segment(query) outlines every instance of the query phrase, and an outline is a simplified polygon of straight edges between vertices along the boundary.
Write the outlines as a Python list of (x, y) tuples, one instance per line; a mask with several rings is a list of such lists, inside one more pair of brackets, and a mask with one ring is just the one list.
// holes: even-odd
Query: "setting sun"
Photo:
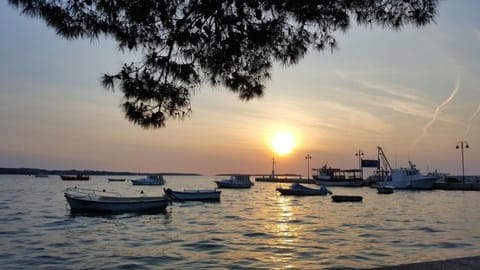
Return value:
[(284, 155), (290, 153), (293, 149), (295, 146), (295, 139), (293, 135), (289, 133), (285, 132), (280, 132), (276, 134), (275, 134), (271, 141), (271, 144), (273, 149), (276, 153), (280, 155)]

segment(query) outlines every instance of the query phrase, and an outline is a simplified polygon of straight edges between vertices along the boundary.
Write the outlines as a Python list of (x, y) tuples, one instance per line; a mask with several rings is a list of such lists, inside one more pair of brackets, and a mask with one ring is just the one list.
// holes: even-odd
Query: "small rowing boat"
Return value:
[(363, 198), (362, 196), (346, 195), (333, 195), (332, 197), (332, 201), (335, 202), (360, 202), (364, 199)]

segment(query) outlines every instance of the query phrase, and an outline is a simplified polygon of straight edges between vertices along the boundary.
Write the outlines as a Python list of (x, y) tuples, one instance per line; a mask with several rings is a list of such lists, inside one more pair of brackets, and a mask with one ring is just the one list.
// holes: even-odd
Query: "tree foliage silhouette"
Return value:
[(209, 82), (213, 85), (221, 85), (238, 94), (243, 101), (264, 95), (265, 81), (269, 78), (272, 65), (275, 61), (285, 65), (295, 64), (311, 49), (322, 50), (335, 48), (337, 44), (333, 33), (346, 30), (354, 19), (360, 24), (375, 25), (396, 29), (406, 24), (421, 26), (434, 20), (438, 0), (223, 0), (9, 0), (9, 3), (27, 15), (41, 18), (60, 35), (68, 39), (85, 38), (95, 39), (102, 35), (113, 37), (121, 50), (134, 50), (143, 52), (143, 60), (137, 63), (125, 63), (118, 73), (102, 75), (102, 85), (112, 90), (116, 84), (124, 94), (122, 106), (128, 119), (145, 128), (164, 127), (168, 118), (182, 119), (191, 113), (190, 94), (203, 83)]

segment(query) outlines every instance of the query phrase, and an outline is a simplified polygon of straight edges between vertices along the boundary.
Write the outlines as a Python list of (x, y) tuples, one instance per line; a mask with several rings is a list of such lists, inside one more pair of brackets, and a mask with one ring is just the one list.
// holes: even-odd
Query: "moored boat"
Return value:
[(108, 181), (111, 182), (124, 182), (127, 180), (124, 178), (108, 178)]
[(335, 202), (360, 202), (364, 199), (363, 198), (362, 196), (350, 195), (333, 195), (332, 197), (332, 201)]
[(277, 191), (283, 195), (287, 195), (308, 196), (324, 196), (332, 193), (324, 186), (319, 187), (321, 188), (310, 188), (305, 186), (298, 183), (293, 183), (287, 188), (277, 187), (276, 190)]
[(137, 197), (125, 197), (117, 193), (103, 191), (83, 188), (75, 188), (66, 188), (64, 195), (72, 210), (83, 211), (106, 212), (129, 212), (144, 211), (165, 210), (171, 201), (164, 196), (158, 197), (139, 196)]
[(132, 184), (135, 185), (164, 185), (165, 183), (165, 181), (162, 175), (149, 175), (145, 178), (142, 178), (134, 180), (131, 180)]
[(177, 191), (172, 190), (169, 188), (165, 189), (164, 190), (165, 194), (171, 199), (173, 200), (182, 201), (219, 201), (220, 199), (221, 191), (218, 191), (215, 189), (191, 190)]
[(437, 174), (433, 174), (425, 175), (421, 174), (419, 169), (417, 169), (416, 165), (409, 161), (408, 162), (410, 167), (406, 168), (392, 169), (385, 154), (380, 146), (378, 146), (378, 152), (379, 158), (382, 158), (384, 167), (380, 172), (380, 179), (382, 180), (376, 183), (380, 186), (383, 185), (387, 185), (392, 187), (395, 189), (407, 189), (424, 190), (428, 190), (433, 189), (433, 186), (435, 183), (441, 176)]
[(90, 177), (88, 176), (77, 174), (79, 175), (72, 175), (74, 176), (68, 175), (60, 175), (61, 179), (65, 181), (86, 181), (90, 180)]
[(230, 178), (216, 181), (214, 181), (217, 185), (218, 188), (250, 188), (253, 184), (250, 179), (250, 175), (231, 175)]
[(366, 182), (362, 179), (362, 170), (354, 169), (341, 170), (341, 169), (329, 167), (326, 164), (320, 168), (316, 169), (311, 169), (316, 173), (312, 175), (312, 177), (317, 185), (335, 186), (348, 187), (359, 187), (364, 186)]

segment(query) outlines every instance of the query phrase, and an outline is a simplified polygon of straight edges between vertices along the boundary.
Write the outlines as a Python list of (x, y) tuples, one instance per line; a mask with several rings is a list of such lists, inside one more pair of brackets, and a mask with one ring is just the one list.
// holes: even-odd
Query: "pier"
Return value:
[(272, 178), (271, 176), (266, 176), (262, 177), (256, 177), (255, 180), (257, 182), (266, 182), (285, 183), (296, 183), (311, 184), (315, 184), (315, 181), (312, 179), (303, 178), (289, 177), (276, 177)]
[(456, 183), (442, 182), (438, 182), (434, 184), (433, 189), (440, 190), (449, 190), (468, 191), (480, 191), (480, 183)]

